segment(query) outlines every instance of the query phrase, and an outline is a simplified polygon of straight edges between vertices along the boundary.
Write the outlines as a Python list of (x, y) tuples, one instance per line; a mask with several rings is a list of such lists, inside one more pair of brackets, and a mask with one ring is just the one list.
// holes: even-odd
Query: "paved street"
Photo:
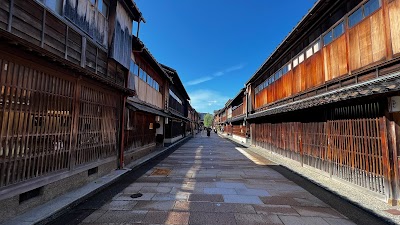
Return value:
[[(82, 220), (81, 224), (87, 225), (92, 224), (125, 223), (132, 224), (248, 224), (297, 224), (339, 225), (354, 224), (345, 217), (308, 192), (269, 167), (274, 164), (264, 159), (258, 159), (227, 140), (212, 133), (211, 137), (198, 135), (190, 140), (115, 196), (105, 204)], [(130, 196), (137, 193), (143, 194), (138, 199)]]

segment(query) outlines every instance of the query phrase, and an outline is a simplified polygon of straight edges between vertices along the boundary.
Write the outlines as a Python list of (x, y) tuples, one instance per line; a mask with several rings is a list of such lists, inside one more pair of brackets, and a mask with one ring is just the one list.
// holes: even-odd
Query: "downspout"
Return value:
[(136, 37), (139, 38), (140, 24), (140, 23), (142, 19), (142, 17), (140, 17), (138, 23), (137, 32)]
[(126, 95), (123, 96), (122, 105), (122, 111), (121, 126), (120, 130), (121, 128), (120, 151), (120, 157), (119, 162), (120, 160), (118, 167), (119, 165), (119, 169), (123, 169), (124, 167), (124, 149), (125, 131), (125, 116), (126, 110), (125, 108), (127, 97)]

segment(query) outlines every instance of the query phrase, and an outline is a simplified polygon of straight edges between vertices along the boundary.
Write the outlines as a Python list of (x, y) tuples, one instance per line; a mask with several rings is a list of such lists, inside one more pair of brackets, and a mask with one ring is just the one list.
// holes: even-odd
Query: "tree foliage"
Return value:
[(204, 117), (204, 126), (207, 127), (211, 127), (212, 125), (213, 117), (214, 116), (210, 114), (206, 114)]

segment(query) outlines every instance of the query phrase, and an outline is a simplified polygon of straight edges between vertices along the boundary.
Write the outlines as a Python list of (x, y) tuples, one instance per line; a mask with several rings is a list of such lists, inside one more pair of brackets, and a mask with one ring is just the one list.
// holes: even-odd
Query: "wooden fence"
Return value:
[(117, 156), (118, 136), (119, 100), (118, 96), (104, 89), (67, 75), (64, 71), (42, 70), (40, 65), (33, 66), (32, 62), (28, 62), (19, 58), (6, 57), (4, 52), (0, 52), (0, 166), (0, 188), (23, 181), (61, 171), (70, 170), (77, 166), (98, 161), (111, 156)]
[(332, 176), (346, 181), (374, 192), (382, 196), (388, 196), (389, 184), (388, 180), (389, 168), (389, 156), (387, 143), (386, 126), (386, 120), (383, 116), (374, 118), (331, 120), (323, 122), (315, 122), (305, 123), (295, 122), (274, 124), (270, 123), (256, 124), (252, 124), (252, 136), (253, 144), (272, 151), (299, 162), (325, 172)]

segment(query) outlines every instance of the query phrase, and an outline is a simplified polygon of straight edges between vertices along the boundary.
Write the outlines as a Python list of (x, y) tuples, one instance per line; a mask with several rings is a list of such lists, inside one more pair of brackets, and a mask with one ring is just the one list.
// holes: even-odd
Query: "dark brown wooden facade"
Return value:
[(157, 146), (162, 147), (164, 143), (165, 131), (165, 122), (168, 118), (167, 109), (164, 104), (166, 97), (165, 89), (168, 89), (170, 78), (142, 42), (137, 37), (133, 37), (132, 46), (132, 52), (130, 61), (130, 65), (127, 88), (135, 92), (135, 95), (127, 98), (125, 108), (125, 124), (123, 137), (124, 143), (123, 142), (124, 156), (123, 162), (126, 166), (133, 161), (147, 155), (153, 151)]
[(334, 2), (319, 0), (309, 12), (248, 81), (245, 90), (248, 102), (243, 104), (245, 114), (243, 120), (234, 109), (231, 120), (228, 115), (231, 102), (223, 109), (218, 111), (220, 123), (227, 126), (228, 132), (239, 135), (242, 128), (240, 122), (246, 121), (249, 135), (247, 140), (253, 144), (295, 160), (302, 166), (310, 166), (331, 177), (359, 187), (368, 193), (392, 204), (396, 203), (400, 196), (399, 175), (400, 169), (398, 164), (400, 128), (400, 113), (390, 109), (391, 97), (400, 95), (400, 25), (400, 0), (354, 0)]
[[(38, 0), (2, 0), (0, 4), (0, 149), (0, 201), (17, 201), (13, 206), (8, 208), (0, 207), (5, 216), (0, 221), (24, 211), (45, 201), (116, 169), (120, 164), (118, 159), (121, 154), (121, 123), (123, 116), (124, 97), (135, 93), (125, 87), (129, 67), (119, 59), (108, 54), (109, 50), (121, 44), (114, 41), (119, 32), (117, 14), (123, 12), (131, 25), (133, 21), (140, 21), (141, 15), (131, 1), (125, 2), (115, 0), (102, 1), (108, 8), (105, 13), (98, 8), (99, 1), (77, 1), (67, 0), (57, 1), (58, 7), (54, 9)], [(18, 195), (25, 194), (29, 196), (31, 190), (51, 190), (47, 192), (36, 192), (46, 197), (35, 198), (18, 201)], [(82, 15), (78, 14), (77, 8), (84, 4), (91, 9)], [(57, 185), (63, 185), (64, 189), (57, 189)], [(94, 20), (85, 20), (90, 17)]]
[(162, 65), (167, 74), (172, 78), (169, 83), (168, 94), (168, 101), (165, 103), (168, 107), (168, 111), (171, 116), (165, 124), (165, 143), (172, 143), (186, 136), (188, 127), (187, 124), (190, 124), (191, 121), (189, 117), (189, 101), (190, 99), (182, 83), (176, 70), (168, 66)]

